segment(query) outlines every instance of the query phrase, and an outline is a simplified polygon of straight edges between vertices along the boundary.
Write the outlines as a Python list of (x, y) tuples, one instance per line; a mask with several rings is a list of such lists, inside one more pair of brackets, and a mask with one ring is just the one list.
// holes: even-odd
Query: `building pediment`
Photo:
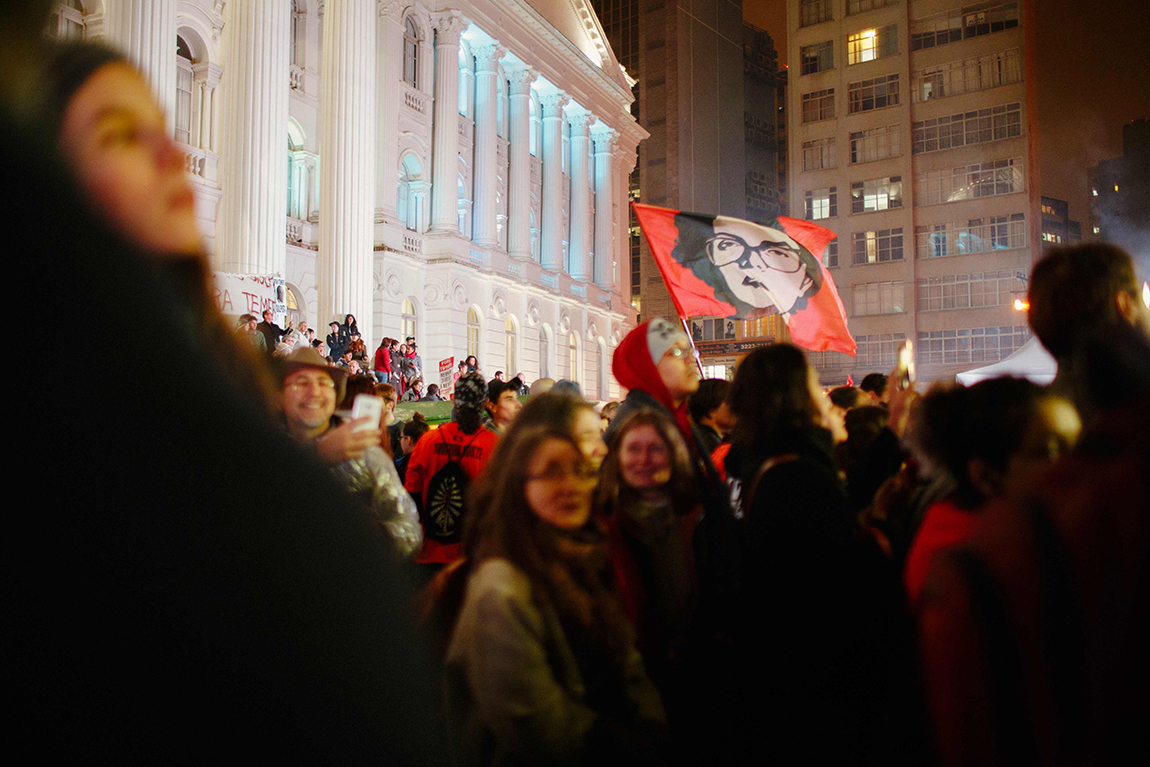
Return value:
[(606, 75), (630, 91), (630, 85), (621, 69), (589, 0), (510, 0), (528, 6), (559, 33), (574, 45), (593, 64), (603, 70)]

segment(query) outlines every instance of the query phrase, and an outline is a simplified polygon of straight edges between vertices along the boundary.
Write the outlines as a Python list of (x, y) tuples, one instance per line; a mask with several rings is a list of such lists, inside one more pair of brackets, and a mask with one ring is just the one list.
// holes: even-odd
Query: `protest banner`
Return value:
[(273, 322), (282, 327), (287, 326), (286, 286), (284, 278), (275, 276), (234, 274), (230, 273), (213, 272), (213, 296), (220, 312), (230, 319), (237, 319), (241, 314), (250, 313), (262, 320), (262, 311), (270, 308), (273, 313)]
[(453, 393), (455, 361), (453, 356), (439, 362), (439, 374), (440, 396), (450, 399)]

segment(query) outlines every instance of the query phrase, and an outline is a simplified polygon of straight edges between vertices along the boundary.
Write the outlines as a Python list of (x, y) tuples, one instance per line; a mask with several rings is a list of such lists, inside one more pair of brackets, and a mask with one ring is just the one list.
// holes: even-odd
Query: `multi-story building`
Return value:
[(1044, 249), (1051, 247), (1076, 244), (1082, 242), (1082, 235), (1080, 222), (1069, 219), (1069, 206), (1067, 202), (1053, 198), (1042, 196), (1040, 200), (1041, 210), (1041, 238)]
[(839, 235), (823, 256), (845, 305), (858, 350), (856, 359), (831, 351), (811, 355), (825, 384), (892, 369), (898, 347), (906, 340), (915, 341), (919, 377), (926, 381), (948, 379), (957, 372), (1008, 356), (1030, 337), (1025, 316), (1012, 308), (1014, 299), (1023, 295), (1033, 258), (1040, 252), (1041, 223), (1034, 136), (1035, 110), (1030, 0), (788, 0), (789, 82), (789, 201), (792, 215), (816, 221)]
[(354, 313), (370, 344), (386, 335), (418, 337), (429, 370), (439, 359), (476, 354), (484, 370), (575, 379), (591, 397), (612, 398), (620, 393), (609, 365), (612, 349), (633, 324), (628, 263), (628, 180), (644, 133), (630, 113), (632, 90), (587, 0), (69, 0), (58, 7), (49, 34), (105, 40), (131, 54), (168, 108), (177, 144), (185, 156), (212, 265), (219, 272), (284, 276), (289, 313), (322, 328), (331, 319)]
[(1102, 161), (1088, 171), (1088, 181), (1091, 192), (1090, 233), (1093, 237), (1116, 243), (1127, 249), (1135, 257), (1144, 273), (1150, 273), (1150, 120), (1143, 118), (1126, 123), (1122, 128), (1123, 156)]
[[(688, 211), (745, 217), (745, 194), (743, 62), (743, 26), (741, 2), (737, 0), (700, 0), (687, 4), (645, 0), (593, 0), (613, 49), (634, 45), (633, 67), (627, 63), (628, 74), (638, 81), (635, 90), (639, 124), (651, 134), (639, 150), (637, 180), (632, 178), (632, 198), (649, 204)], [(632, 303), (643, 318), (678, 316), (646, 243), (635, 239), (637, 262), (631, 267), (639, 286)], [(628, 44), (628, 35), (638, 35)]]

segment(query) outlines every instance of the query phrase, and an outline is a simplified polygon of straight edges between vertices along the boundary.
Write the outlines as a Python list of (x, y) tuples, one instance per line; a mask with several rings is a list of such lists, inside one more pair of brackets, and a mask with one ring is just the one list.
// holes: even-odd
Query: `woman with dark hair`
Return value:
[(466, 368), (466, 373), (475, 373), (479, 372), (479, 367), (476, 355), (468, 355), (465, 360)]
[(1056, 460), (1073, 446), (1082, 427), (1076, 410), (1070, 401), (1025, 379), (1007, 377), (983, 381), (971, 386), (932, 391), (923, 400), (918, 444), (930, 462), (946, 472), (955, 490), (929, 507), (908, 551), (904, 576), (909, 601), (913, 607), (920, 598), (931, 562), (939, 551), (960, 544), (973, 527), (981, 508), (991, 499), (1004, 497), (1017, 501)]
[(360, 334), (356, 319), (351, 313), (345, 315), (345, 320), (341, 327), (341, 331), (345, 337), (350, 339), (353, 334)]
[[(746, 609), (738, 640), (745, 663), (747, 694), (770, 691), (760, 705), (771, 711), (769, 731), (761, 731), (766, 711), (750, 707), (745, 727), (758, 733), (762, 746), (782, 763), (799, 760), (815, 763), (859, 763), (887, 757), (885, 749), (893, 746), (888, 726), (895, 703), (905, 696), (909, 667), (899, 667), (901, 656), (909, 656), (910, 639), (895, 574), (872, 542), (855, 536), (854, 518), (832, 454), (832, 435), (823, 425), (827, 406), (816, 375), (799, 347), (778, 343), (752, 351), (737, 369), (729, 400), (737, 420), (726, 465), (734, 495), (740, 495), (743, 515), (742, 582)], [(768, 609), (770, 624), (764, 633), (759, 605)]]
[(526, 426), (549, 426), (560, 429), (575, 441), (592, 467), (598, 470), (608, 452), (599, 428), (599, 418), (590, 404), (575, 396), (549, 392), (530, 399), (516, 417), (514, 423)]
[(39, 114), (95, 213), (153, 258), (149, 264), (177, 301), (176, 311), (217, 365), (221, 374), (250, 402), (272, 414), (276, 388), (266, 364), (247, 346), (238, 343), (212, 298), (209, 271), (194, 208), (195, 199), (185, 173), (182, 155), (173, 143), (161, 109), (141, 74), (118, 52), (93, 43), (70, 43), (54, 48), (45, 67)]
[(603, 465), (595, 507), (604, 514), (610, 535), (612, 568), (625, 612), (638, 631), (638, 643), (654, 677), (665, 690), (672, 674), (672, 655), (684, 650), (698, 598), (693, 539), (702, 510), (693, 493), (693, 471), (689, 451), (674, 422), (655, 410), (639, 410), (625, 420), (613, 436), (611, 449)]
[(665, 716), (657, 693), (647, 677), (628, 624), (604, 575), (607, 538), (590, 520), (594, 472), (577, 445), (565, 432), (547, 427), (514, 425), (501, 441), (473, 496), (474, 510), (463, 541), (469, 570), (462, 606), (448, 646), (445, 665), (447, 716), (461, 763), (471, 764), (537, 764), (615, 762), (650, 763), (656, 756)]

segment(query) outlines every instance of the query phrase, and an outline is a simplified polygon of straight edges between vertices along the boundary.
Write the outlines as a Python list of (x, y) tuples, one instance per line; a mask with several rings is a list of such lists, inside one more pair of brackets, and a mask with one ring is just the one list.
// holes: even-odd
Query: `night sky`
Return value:
[[(1085, 232), (1089, 202), (1086, 174), (1088, 168), (1101, 160), (1121, 155), (1121, 125), (1139, 117), (1150, 118), (1150, 3), (1145, 0), (1035, 0), (1037, 42), (1039, 146), (1043, 195), (1069, 201), (1071, 219), (1081, 221)], [(743, 0), (745, 20), (772, 33), (783, 64), (786, 54), (786, 2), (782, 0)]]

